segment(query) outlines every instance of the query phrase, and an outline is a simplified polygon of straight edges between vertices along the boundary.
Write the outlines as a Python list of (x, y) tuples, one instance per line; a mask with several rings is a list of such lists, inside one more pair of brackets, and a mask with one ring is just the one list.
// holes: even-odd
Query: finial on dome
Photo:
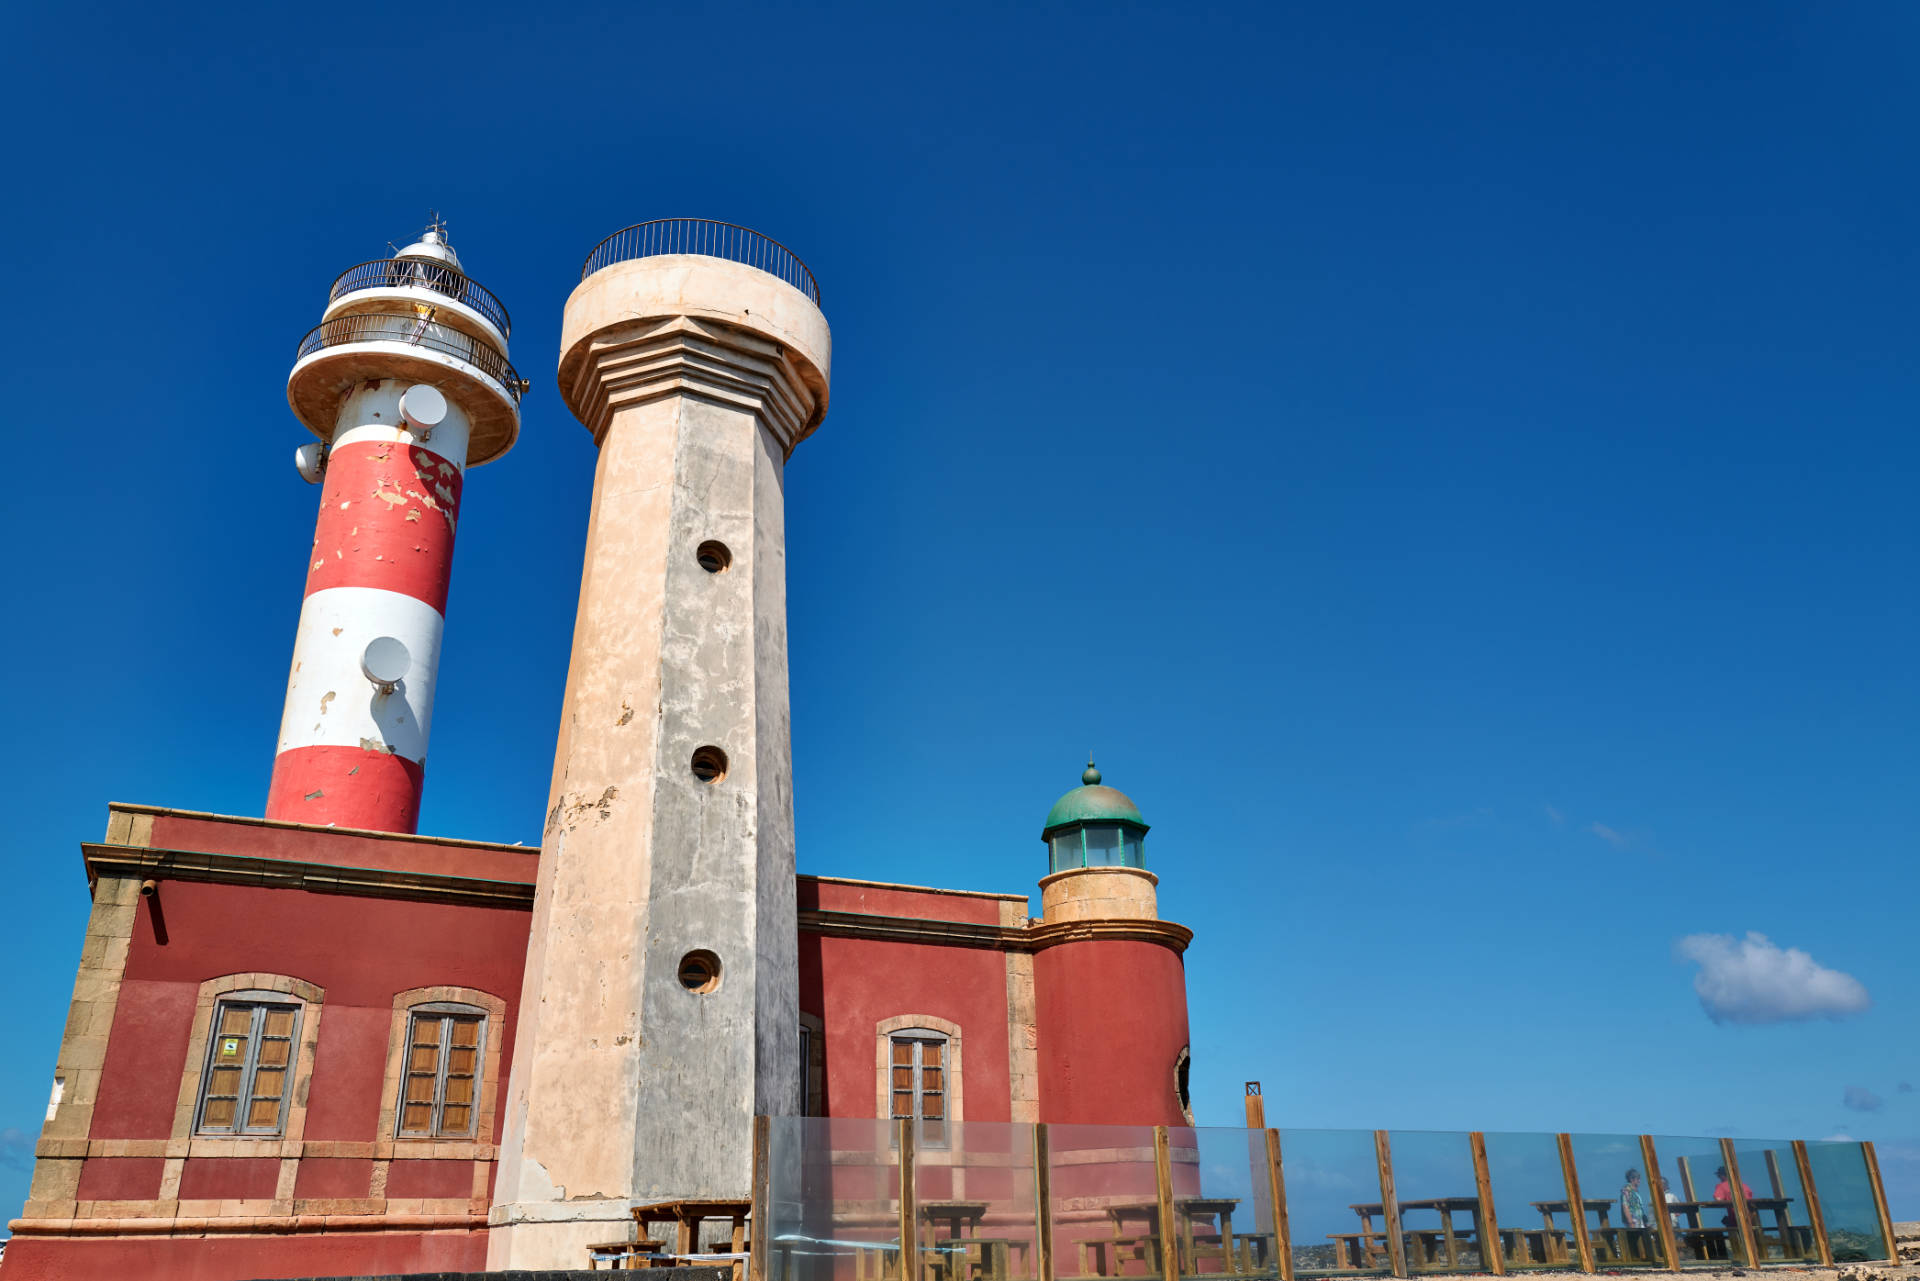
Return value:
[(1101, 781), (1102, 776), (1094, 763), (1093, 755), (1090, 751), (1088, 766), (1082, 776), (1083, 784), (1089, 786), (1098, 785)]

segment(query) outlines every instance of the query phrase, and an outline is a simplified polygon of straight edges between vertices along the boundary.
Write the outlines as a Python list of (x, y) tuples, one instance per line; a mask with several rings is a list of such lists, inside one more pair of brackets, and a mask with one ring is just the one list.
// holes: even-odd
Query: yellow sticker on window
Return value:
[(223, 1041), (221, 1052), (223, 1057), (236, 1057), (240, 1051), (240, 1042), (235, 1038), (228, 1038)]

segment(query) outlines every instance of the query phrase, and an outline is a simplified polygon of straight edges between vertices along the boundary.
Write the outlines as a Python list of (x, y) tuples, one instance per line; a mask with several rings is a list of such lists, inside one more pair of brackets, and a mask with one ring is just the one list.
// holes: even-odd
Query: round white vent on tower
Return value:
[(301, 477), (309, 484), (318, 484), (324, 476), (328, 448), (320, 442), (314, 441), (297, 447), (295, 453), (295, 466)]
[(437, 426), (445, 419), (448, 407), (444, 395), (435, 387), (425, 384), (418, 384), (408, 388), (400, 397), (399, 408), (401, 416), (411, 427), (429, 430)]
[(390, 636), (380, 636), (369, 642), (362, 655), (361, 668), (364, 676), (384, 694), (390, 694), (411, 668), (411, 655), (402, 641)]

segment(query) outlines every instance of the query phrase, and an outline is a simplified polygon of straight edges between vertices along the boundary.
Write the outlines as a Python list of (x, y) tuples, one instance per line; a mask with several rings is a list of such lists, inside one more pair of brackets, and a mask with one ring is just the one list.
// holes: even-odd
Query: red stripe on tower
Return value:
[(302, 822), (372, 830), (413, 832), (416, 828), (423, 783), (423, 765), (399, 756), (367, 751), (361, 748), (320, 745), (283, 751), (276, 759), (267, 806), (267, 818), (295, 816)]
[(306, 595), (338, 586), (378, 587), (412, 596), (444, 613), (451, 574), (453, 546), (463, 480), (459, 466), (436, 453), (394, 440), (361, 440), (335, 447), (328, 456), (326, 492), (317, 524), (314, 551), (307, 578)]

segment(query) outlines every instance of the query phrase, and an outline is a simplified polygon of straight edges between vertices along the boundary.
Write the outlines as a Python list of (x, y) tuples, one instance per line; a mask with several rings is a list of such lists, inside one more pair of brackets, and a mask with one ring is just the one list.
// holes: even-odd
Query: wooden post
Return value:
[(1469, 1132), (1469, 1139), (1483, 1238), (1479, 1243), (1482, 1265), (1499, 1277), (1506, 1275), (1506, 1264), (1500, 1241), (1500, 1234), (1491, 1187), (1490, 1173), (1483, 1132)]
[[(1261, 1088), (1259, 1081), (1245, 1082), (1245, 1115), (1247, 1128), (1251, 1131), (1264, 1131), (1266, 1126)], [(1273, 1232), (1274, 1224), (1269, 1205), (1256, 1199), (1254, 1206), (1254, 1221), (1251, 1233), (1244, 1228), (1241, 1234), (1243, 1239), (1252, 1234)], [(1261, 1151), (1261, 1145), (1250, 1141), (1248, 1153), (1251, 1186), (1257, 1186), (1260, 1181), (1266, 1161)]]
[(1874, 1145), (1871, 1141), (1862, 1141), (1860, 1145), (1867, 1170), (1880, 1226), (1886, 1245), (1889, 1260), (1898, 1262), (1898, 1250)]
[(1682, 1198), (1687, 1201), (1696, 1201), (1700, 1198), (1696, 1195), (1689, 1157), (1682, 1156), (1677, 1159), (1677, 1166), (1681, 1181)]
[[(1409, 1276), (1391, 1160), (1389, 1131), (1377, 1129), (1374, 1133), (1383, 1211), (1383, 1229), (1386, 1236), (1392, 1273), (1397, 1277)], [(1362, 1240), (1363, 1254), (1366, 1243)]]
[(1560, 1133), (1556, 1137), (1563, 1173), (1563, 1179), (1568, 1198), (1569, 1216), (1575, 1239), (1581, 1271), (1591, 1273), (1596, 1271), (1591, 1243), (1570, 1134)]
[(1163, 1281), (1173, 1281), (1178, 1275), (1178, 1234), (1174, 1216), (1174, 1209), (1169, 1132), (1166, 1126), (1155, 1126), (1154, 1134), (1158, 1216)]
[(1668, 1269), (1678, 1271), (1681, 1267), (1677, 1237), (1674, 1231), (1671, 1212), (1666, 1209), (1665, 1196), (1660, 1186), (1661, 1176), (1654, 1139), (1649, 1135), (1642, 1135), (1639, 1140), (1643, 1159), (1642, 1164), (1647, 1187), (1649, 1204), (1653, 1207), (1659, 1227), (1659, 1234)]
[(1033, 1151), (1037, 1213), (1037, 1236), (1035, 1258), (1035, 1281), (1054, 1281), (1053, 1230), (1050, 1184), (1049, 1126), (1038, 1122), (1033, 1128)]
[(1813, 1177), (1806, 1145), (1803, 1141), (1793, 1141), (1792, 1146), (1794, 1158), (1808, 1212), (1812, 1234), (1820, 1262), (1824, 1266), (1832, 1266), (1832, 1253), (1825, 1226), (1823, 1212)]
[(1784, 1198), (1785, 1195), (1777, 1153), (1773, 1148), (1763, 1149), (1763, 1154), (1773, 1198)]
[(749, 1281), (768, 1281), (768, 1263), (769, 1220), (771, 1216), (770, 1128), (771, 1118), (765, 1115), (755, 1115), (752, 1128), (751, 1229), (749, 1252)]
[(1294, 1264), (1291, 1253), (1290, 1238), (1290, 1226), (1285, 1190), (1279, 1131), (1270, 1128), (1265, 1131), (1273, 1228), (1279, 1281), (1294, 1281)]
[(1754, 1227), (1752, 1212), (1748, 1204), (1732, 1140), (1726, 1137), (1719, 1140), (1723, 1164), (1727, 1172), (1730, 1200), (1748, 1266), (1758, 1268), (1763, 1261)]
[(896, 1125), (899, 1160), (899, 1191), (900, 1281), (917, 1281), (919, 1254), (917, 1235), (917, 1199), (915, 1193), (914, 1118), (906, 1117), (897, 1120)]

